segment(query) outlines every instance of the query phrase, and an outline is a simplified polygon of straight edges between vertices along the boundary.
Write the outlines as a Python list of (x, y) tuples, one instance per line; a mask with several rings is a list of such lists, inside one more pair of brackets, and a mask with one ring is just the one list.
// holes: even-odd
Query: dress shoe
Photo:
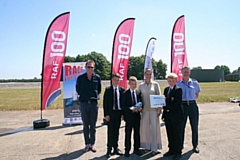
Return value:
[(84, 149), (84, 152), (88, 152), (90, 150), (90, 146), (91, 145), (87, 144)]
[(123, 154), (120, 149), (115, 149), (113, 153), (113, 154), (118, 155), (123, 155)]
[(179, 160), (181, 158), (181, 154), (175, 154), (173, 158), (173, 160)]
[(138, 156), (142, 155), (141, 151), (139, 150), (135, 150), (134, 149), (133, 154), (139, 155)]
[(158, 151), (152, 151), (151, 153), (154, 155), (161, 153)]
[(199, 147), (194, 147), (193, 150), (195, 153), (199, 153), (201, 151), (197, 148)]
[(124, 156), (127, 157), (129, 157), (129, 155), (130, 157), (129, 152), (125, 152)]
[(92, 152), (96, 152), (97, 150), (95, 145), (92, 145), (90, 149), (91, 149)]
[(169, 151), (163, 154), (164, 157), (170, 156), (175, 154)]
[(111, 152), (107, 152), (106, 155), (107, 158), (110, 158), (111, 156)]

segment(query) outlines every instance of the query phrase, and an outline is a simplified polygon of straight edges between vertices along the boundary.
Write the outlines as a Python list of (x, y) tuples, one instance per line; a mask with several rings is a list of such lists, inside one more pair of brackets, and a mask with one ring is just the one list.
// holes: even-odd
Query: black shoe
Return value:
[(123, 155), (123, 154), (120, 149), (115, 149), (113, 153), (113, 154), (118, 155)]
[(164, 157), (170, 156), (175, 154), (169, 151), (163, 154)]
[(125, 152), (124, 156), (127, 157), (129, 157), (129, 155), (130, 157), (129, 152)]
[(133, 154), (139, 155), (138, 156), (142, 155), (141, 151), (139, 150), (135, 150), (134, 149)]
[(194, 147), (193, 150), (195, 153), (199, 153), (201, 151), (197, 148), (199, 147)]
[(111, 152), (107, 152), (106, 155), (107, 158), (110, 158), (111, 156)]
[(173, 160), (179, 160), (181, 158), (181, 154), (175, 154), (173, 158)]

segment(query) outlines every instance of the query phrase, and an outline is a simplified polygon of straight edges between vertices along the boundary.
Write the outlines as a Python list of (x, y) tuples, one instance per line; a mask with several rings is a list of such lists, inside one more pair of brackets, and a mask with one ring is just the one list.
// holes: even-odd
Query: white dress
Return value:
[(160, 85), (156, 82), (152, 81), (148, 84), (147, 84), (144, 82), (140, 84), (138, 88), (141, 93), (144, 107), (142, 113), (142, 115), (140, 125), (140, 147), (143, 148), (156, 152), (159, 150), (157, 149), (162, 149), (162, 145), (160, 127), (160, 115), (158, 118), (157, 115), (161, 112), (157, 109), (154, 109), (150, 107), (150, 100), (149, 95), (160, 95), (161, 93), (159, 86)]

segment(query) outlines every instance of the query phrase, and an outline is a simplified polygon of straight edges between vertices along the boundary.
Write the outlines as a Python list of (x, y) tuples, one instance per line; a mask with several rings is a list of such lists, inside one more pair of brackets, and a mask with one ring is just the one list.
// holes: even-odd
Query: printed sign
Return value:
[(156, 108), (164, 106), (166, 106), (165, 97), (164, 95), (150, 95), (150, 102), (151, 108)]
[(76, 81), (78, 76), (86, 72), (85, 65), (86, 62), (78, 62), (76, 63), (64, 63), (63, 66), (63, 77), (64, 101), (63, 99), (64, 107), (64, 120), (63, 124), (71, 124), (69, 125), (76, 124), (83, 124), (80, 110), (80, 104), (78, 99), (78, 95), (76, 91)]

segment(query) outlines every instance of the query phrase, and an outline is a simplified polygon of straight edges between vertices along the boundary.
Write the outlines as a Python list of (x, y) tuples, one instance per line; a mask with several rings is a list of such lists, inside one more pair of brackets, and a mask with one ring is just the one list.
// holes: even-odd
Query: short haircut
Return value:
[(147, 71), (148, 72), (151, 72), (152, 74), (153, 70), (149, 68), (146, 68), (144, 72), (145, 75)]
[(120, 75), (117, 73), (113, 73), (111, 77), (111, 78), (115, 78), (114, 77), (120, 78)]
[(88, 60), (85, 65), (86, 67), (89, 63), (93, 63), (95, 67), (95, 62), (92, 60)]
[(178, 78), (177, 74), (173, 73), (169, 73), (167, 76), (167, 78), (176, 79)]
[(137, 78), (135, 76), (131, 76), (129, 79), (129, 83), (130, 82), (134, 81), (137, 82)]
[(183, 65), (182, 70), (185, 69), (189, 69), (190, 71), (190, 67), (188, 66), (184, 66)]

